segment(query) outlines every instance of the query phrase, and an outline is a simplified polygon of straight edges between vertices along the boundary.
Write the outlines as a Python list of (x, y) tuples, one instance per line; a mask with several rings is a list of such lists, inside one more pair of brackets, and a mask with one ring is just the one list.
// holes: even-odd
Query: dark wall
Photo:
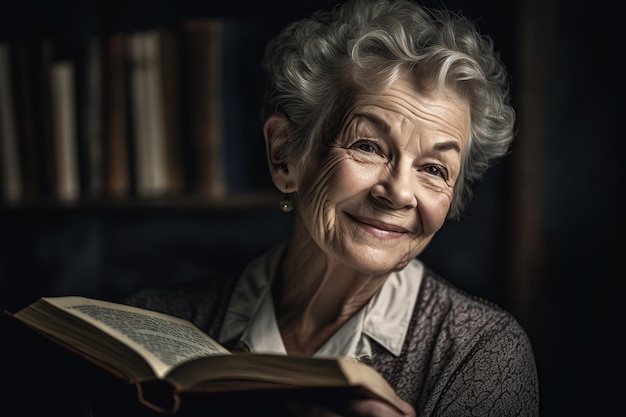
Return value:
[(622, 338), (619, 334), (624, 327), (621, 308), (624, 291), (623, 250), (626, 181), (624, 171), (625, 146), (622, 65), (619, 58), (623, 45), (616, 4), (606, 1), (590, 2), (553, 0), (550, 4), (547, 65), (544, 163), (545, 269), (541, 334), (539, 336), (546, 411), (551, 415), (608, 416), (623, 415), (621, 390), (624, 367)]
[(287, 235), (290, 218), (279, 210), (277, 201), (276, 207), (193, 208), (137, 207), (102, 208), (98, 207), (56, 208), (35, 208), (0, 210), (0, 308), (12, 311), (22, 307), (41, 296), (76, 295), (117, 300), (143, 287), (166, 285), (200, 279), (209, 275), (222, 276), (238, 270), (248, 261), (284, 239)]

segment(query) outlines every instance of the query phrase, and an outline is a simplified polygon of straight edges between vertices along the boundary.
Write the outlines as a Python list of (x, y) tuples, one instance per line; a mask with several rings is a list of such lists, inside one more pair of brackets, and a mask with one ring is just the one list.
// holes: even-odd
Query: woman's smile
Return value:
[(410, 230), (398, 225), (388, 223), (375, 219), (357, 215), (345, 213), (347, 217), (362, 229), (377, 238), (385, 240), (397, 239), (403, 237), (405, 234), (410, 233)]

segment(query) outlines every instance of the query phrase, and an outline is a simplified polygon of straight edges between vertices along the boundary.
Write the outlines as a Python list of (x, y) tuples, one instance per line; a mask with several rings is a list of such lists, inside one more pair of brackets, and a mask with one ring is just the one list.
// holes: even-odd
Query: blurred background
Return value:
[[(591, 2), (555, 0), (431, 0), (422, 4), (455, 10), (474, 20), (482, 32), (490, 36), (512, 76), (512, 97), (518, 114), (517, 135), (511, 154), (495, 165), (475, 188), (474, 198), (460, 222), (449, 222), (420, 257), (443, 276), (468, 291), (495, 302), (512, 312), (526, 329), (534, 346), (540, 380), (542, 416), (624, 416), (620, 400), (623, 376), (623, 311), (625, 274), (622, 266), (625, 207), (623, 81), (618, 57), (622, 52), (619, 12), (608, 0)], [(106, 191), (87, 193), (85, 174), (78, 177), (79, 190), (68, 198), (40, 189), (38, 195), (9, 193), (10, 147), (2, 147), (3, 198), (0, 208), (0, 309), (14, 311), (42, 296), (78, 294), (116, 300), (142, 287), (190, 280), (211, 273), (226, 273), (285, 237), (291, 220), (277, 209), (281, 194), (272, 190), (266, 170), (259, 115), (263, 78), (258, 65), (264, 43), (287, 22), (338, 2), (327, 0), (279, 0), (226, 2), (190, 1), (40, 1), (31, 0), (18, 2), (4, 1), (0, 22), (0, 45), (7, 53), (0, 56), (0, 77), (13, 76), (0, 81), (1, 140), (12, 137), (6, 109), (25, 77), (15, 45), (28, 44), (27, 51), (40, 50), (40, 39), (51, 39), (54, 46), (48, 64), (84, 56), (85, 39), (101, 39), (101, 54), (112, 51), (107, 41), (113, 36), (164, 29), (180, 34), (188, 20), (222, 21), (222, 107), (221, 137), (226, 140), (213, 163), (228, 172), (219, 187), (200, 190), (200, 166), (181, 175), (189, 181), (170, 193), (142, 196), (136, 157), (139, 144), (128, 147), (130, 167), (126, 192), (113, 198)], [(185, 138), (194, 136), (193, 99), (186, 83), (179, 84), (183, 99), (168, 103), (178, 114), (178, 134)], [(76, 153), (86, 152), (79, 109), (85, 109), (87, 86), (75, 81), (73, 109), (77, 109)], [(194, 147), (179, 150), (183, 168), (193, 167)], [(80, 76), (88, 64), (77, 58), (73, 74)], [(127, 96), (122, 100), (131, 120), (134, 99)], [(126, 121), (122, 130), (128, 137), (139, 134)], [(30, 126), (16, 115), (17, 132)], [(181, 62), (188, 62), (190, 52), (180, 52)]]

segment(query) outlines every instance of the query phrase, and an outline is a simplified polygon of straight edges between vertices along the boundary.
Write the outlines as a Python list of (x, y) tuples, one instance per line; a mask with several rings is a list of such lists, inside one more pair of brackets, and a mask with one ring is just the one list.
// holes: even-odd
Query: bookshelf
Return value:
[(266, 199), (256, 197), (273, 189), (266, 169), (260, 115), (264, 81), (260, 66), (263, 46), (271, 33), (265, 20), (243, 16), (173, 13), (177, 18), (139, 18), (134, 28), (127, 22), (134, 12), (129, 2), (128, 11), (121, 6), (114, 12), (110, 10), (89, 30), (74, 28), (76, 20), (61, 32), (57, 26), (44, 24), (37, 32), (27, 35), (21, 29), (0, 38), (0, 113), (2, 170), (0, 175), (1, 204), (8, 207), (58, 204), (62, 207), (85, 204), (141, 204), (144, 199), (151, 205), (179, 201), (181, 206), (197, 203), (203, 205), (228, 205), (233, 196), (238, 201), (249, 195), (251, 205), (262, 204)]

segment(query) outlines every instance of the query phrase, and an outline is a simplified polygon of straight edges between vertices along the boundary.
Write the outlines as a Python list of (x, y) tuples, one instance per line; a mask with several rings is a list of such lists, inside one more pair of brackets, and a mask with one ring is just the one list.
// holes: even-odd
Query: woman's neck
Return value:
[(352, 270), (324, 252), (312, 241), (305, 242), (301, 239), (295, 244), (289, 245), (274, 280), (272, 291), (277, 321), (284, 343), (288, 353), (312, 354), (318, 350), (328, 338), (369, 301), (385, 282), (386, 277), (368, 275)]

